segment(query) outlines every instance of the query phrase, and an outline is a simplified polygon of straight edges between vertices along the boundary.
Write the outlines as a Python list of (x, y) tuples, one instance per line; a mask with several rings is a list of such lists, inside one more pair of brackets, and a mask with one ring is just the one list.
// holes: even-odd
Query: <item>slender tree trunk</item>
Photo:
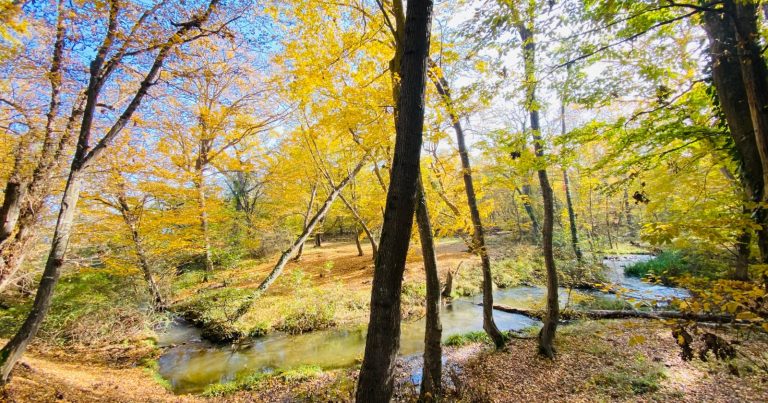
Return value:
[(734, 280), (749, 281), (749, 261), (750, 251), (751, 233), (746, 229), (741, 232), (741, 233), (737, 239), (737, 261), (735, 265)]
[(361, 245), (360, 238), (362, 236), (363, 232), (362, 230), (359, 230), (355, 231), (355, 238), (354, 236), (356, 247), (358, 252), (358, 256), (364, 256), (364, 252)]
[(436, 68), (430, 74), (433, 83), (441, 97), (451, 119), (456, 136), (462, 169), (462, 174), (473, 227), (473, 238), (471, 246), (472, 252), (480, 256), (482, 265), (483, 277), (483, 300), (484, 304), (483, 315), (483, 327), (498, 349), (504, 345), (505, 339), (494, 322), (492, 309), (493, 301), (493, 284), (490, 260), (484, 238), (484, 230), (477, 203), (469, 157), (462, 125), (459, 117), (455, 109), (447, 81)]
[(7, 381), (12, 369), (38, 331), (50, 307), (53, 298), (53, 290), (59, 279), (71, 233), (76, 207), (78, 202), (81, 182), (81, 171), (73, 167), (66, 185), (62, 199), (61, 206), (55, 228), (52, 245), (31, 311), (17, 333), (3, 348), (0, 352), (0, 374), (3, 382)]
[[(543, 322), (543, 326), (539, 334), (539, 352), (546, 357), (553, 358), (555, 353), (553, 344), (559, 319), (558, 290), (558, 281), (553, 252), (554, 200), (553, 192), (547, 175), (546, 168), (542, 167), (537, 171), (543, 198), (544, 212), (544, 219), (542, 233), (542, 247), (547, 275), (547, 302), (546, 306), (547, 312)], [(536, 85), (535, 78), (535, 57), (536, 47), (533, 32), (520, 21), (518, 28), (523, 45), (523, 50), (526, 78), (526, 105), (530, 115), (535, 153), (538, 159), (542, 161), (544, 154), (543, 141), (541, 137), (538, 108), (536, 100), (535, 89)]]
[[(310, 199), (308, 204), (303, 219), (303, 223), (302, 228), (306, 229), (314, 203), (317, 193), (318, 184), (316, 180), (311, 188)], [(300, 261), (304, 248), (305, 243), (301, 243), (297, 252), (293, 260), (296, 261)]]
[(531, 229), (530, 236), (533, 241), (538, 241), (541, 231), (538, 220), (535, 214), (534, 208), (530, 202), (532, 196), (531, 187), (528, 183), (521, 186), (522, 190), (518, 189), (519, 193), (525, 196), (523, 201), (523, 205), (526, 212), (531, 222)]
[(209, 276), (213, 270), (213, 266), (209, 232), (209, 224), (207, 208), (207, 202), (205, 193), (204, 172), (204, 167), (200, 167), (196, 175), (195, 185), (197, 190), (197, 199), (198, 203), (200, 227), (202, 234), (203, 250), (204, 256), (205, 274), (202, 281), (207, 281)]
[(416, 204), (416, 219), (419, 232), (425, 271), (427, 291), (426, 300), (425, 341), (424, 362), (422, 372), (422, 380), (420, 390), (420, 401), (438, 401), (441, 395), (442, 361), (442, 351), (441, 347), (442, 327), (440, 319), (440, 285), (432, 230), (421, 178), (419, 178), (417, 186)]
[(153, 308), (157, 311), (162, 311), (166, 309), (166, 306), (153, 275), (151, 269), (148, 258), (144, 249), (142, 241), (135, 226), (136, 225), (130, 225), (135, 251), (144, 277), (148, 285), (149, 291), (153, 301)]
[(23, 193), (26, 186), (19, 178), (12, 178), (7, 182), (4, 194), (3, 204), (0, 207), (0, 223), (3, 227), (0, 227), (0, 243), (4, 242), (12, 235), (18, 221), (20, 211), (21, 201), (24, 197)]
[(567, 169), (563, 168), (564, 189), (565, 188), (567, 206), (569, 221), (572, 248), (578, 261), (581, 262), (583, 258), (583, 255), (579, 245), (578, 234), (578, 230), (576, 224), (576, 216), (574, 211), (570, 187), (569, 175), (568, 174)]
[(392, 396), (394, 379), (394, 365), (400, 343), (400, 302), (403, 274), (409, 244), (415, 209), (416, 184), (418, 180), (425, 107), (424, 101), (427, 64), (430, 40), (433, 4), (432, 0), (410, 0), (407, 4), (407, 11), (403, 39), (398, 41), (403, 48), (399, 71), (401, 79), (398, 88), (393, 90), (397, 106), (395, 150), (390, 179), (378, 255), (375, 264), (370, 307), (370, 317), (365, 350), (356, 392), (356, 401), (360, 403), (389, 402)]
[[(574, 211), (568, 172), (567, 168), (564, 166), (562, 170), (563, 174), (564, 186), (569, 223), (571, 238), (571, 244), (578, 262), (581, 262), (583, 257), (582, 252), (579, 246), (578, 231), (576, 224), (576, 215)], [(567, 133), (565, 117), (566, 103), (566, 91), (564, 88), (561, 101), (561, 133), (564, 137)], [(570, 67), (569, 65), (568, 72), (570, 76)]]

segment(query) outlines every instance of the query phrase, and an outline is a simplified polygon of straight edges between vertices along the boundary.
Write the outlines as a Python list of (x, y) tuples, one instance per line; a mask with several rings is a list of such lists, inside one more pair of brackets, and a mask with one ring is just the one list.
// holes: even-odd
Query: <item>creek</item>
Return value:
[[(166, 350), (159, 359), (159, 374), (169, 381), (175, 393), (200, 393), (210, 384), (230, 381), (255, 372), (271, 372), (277, 369), (287, 369), (310, 365), (328, 369), (342, 368), (353, 366), (361, 360), (364, 351), (366, 331), (364, 327), (317, 331), (296, 335), (273, 333), (236, 344), (224, 345), (211, 343), (201, 338), (199, 330), (181, 320), (173, 323), (159, 335), (158, 344)], [(651, 302), (655, 305), (663, 304), (671, 298), (683, 298), (688, 295), (685, 290), (647, 283), (639, 279), (625, 276), (624, 267), (631, 263), (651, 259), (649, 255), (621, 255), (606, 257), (603, 262), (607, 268), (607, 276), (619, 294), (604, 293), (597, 291), (572, 291), (599, 298), (612, 299), (619, 298)], [(459, 298), (443, 306), (441, 313), (444, 341), (451, 335), (482, 330), (482, 295), (469, 298)], [(521, 286), (507, 289), (497, 289), (494, 293), (494, 303), (523, 308), (542, 306), (546, 293), (545, 288)], [(423, 352), (424, 334), (424, 319), (402, 323), (400, 356), (414, 356)], [(538, 321), (520, 315), (494, 311), (494, 318), (499, 329), (515, 331), (538, 325)], [(560, 300), (564, 305), (568, 297), (568, 290), (560, 289)]]

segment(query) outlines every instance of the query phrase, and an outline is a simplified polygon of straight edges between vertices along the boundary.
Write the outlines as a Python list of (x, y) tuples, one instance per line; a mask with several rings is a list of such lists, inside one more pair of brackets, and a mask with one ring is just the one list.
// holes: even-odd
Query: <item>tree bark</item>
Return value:
[(364, 231), (358, 230), (356, 232), (355, 230), (355, 235), (354, 240), (355, 238), (355, 244), (358, 252), (358, 256), (364, 256), (364, 252), (361, 245), (360, 238)]
[(433, 234), (421, 178), (419, 178), (417, 186), (416, 204), (416, 219), (419, 232), (426, 279), (427, 292), (426, 300), (425, 337), (424, 363), (422, 370), (422, 380), (420, 390), (420, 401), (439, 401), (441, 394), (442, 362), (442, 351), (441, 347), (442, 327), (440, 319), (440, 286)]
[[(755, 204), (764, 200), (764, 176), (763, 165), (757, 143), (749, 101), (739, 60), (739, 46), (736, 30), (730, 19), (720, 13), (708, 12), (703, 15), (704, 27), (709, 39), (709, 51), (711, 58), (712, 79), (716, 89), (720, 108), (724, 116), (741, 163), (739, 179), (742, 183), (748, 199)], [(753, 219), (762, 227), (757, 232), (758, 244), (763, 262), (768, 262), (768, 221), (765, 209), (758, 206), (752, 213)]]
[(537, 171), (542, 194), (544, 209), (544, 216), (542, 234), (542, 250), (544, 255), (547, 278), (547, 313), (543, 321), (543, 326), (539, 334), (539, 352), (546, 357), (553, 358), (555, 353), (553, 344), (559, 319), (558, 290), (558, 281), (553, 252), (554, 198), (553, 192), (548, 179), (544, 157), (543, 141), (541, 135), (538, 109), (535, 92), (536, 83), (535, 78), (536, 67), (535, 62), (536, 47), (533, 32), (526, 26), (524, 22), (520, 21), (517, 27), (522, 41), (524, 65), (526, 80), (526, 108), (529, 112), (534, 143), (535, 154), (540, 165)]
[(203, 277), (203, 281), (207, 281), (209, 276), (213, 270), (212, 254), (211, 249), (209, 233), (209, 224), (205, 191), (204, 174), (205, 169), (202, 165), (197, 171), (195, 181), (195, 186), (197, 190), (198, 211), (203, 244), (203, 253), (205, 269), (205, 273)]
[[(731, 315), (702, 314), (689, 312), (667, 311), (657, 311), (653, 312), (649, 311), (619, 310), (588, 310), (584, 311), (565, 311), (562, 319), (568, 320), (589, 318), (587, 319), (624, 319), (629, 318), (652, 319), (674, 319), (691, 320), (701, 322), (728, 323), (735, 322), (735, 317)], [(493, 306), (493, 309), (509, 313), (521, 315), (536, 319), (542, 319), (546, 313), (529, 309), (516, 308), (498, 304)]]
[(410, 0), (407, 4), (407, 10), (403, 40), (398, 40), (403, 50), (399, 71), (401, 79), (393, 92), (397, 106), (395, 151), (390, 178), (378, 255), (375, 264), (370, 307), (370, 317), (365, 350), (356, 392), (356, 402), (389, 402), (393, 392), (394, 366), (400, 343), (400, 302), (403, 274), (411, 233), (415, 209), (416, 183), (419, 177), (419, 168), (425, 108), (424, 97), (433, 5), (432, 0)]
[[(578, 262), (581, 262), (583, 257), (579, 244), (578, 235), (578, 230), (576, 224), (576, 216), (574, 211), (569, 178), (567, 167), (563, 167), (562, 172), (563, 172), (564, 188), (566, 199), (566, 203), (568, 215), (572, 247)], [(567, 133), (565, 117), (566, 103), (566, 88), (563, 91), (561, 102), (561, 133), (564, 137)], [(568, 71), (570, 77), (570, 65)]]
[(473, 237), (471, 247), (472, 252), (478, 255), (481, 259), (483, 275), (483, 301), (485, 307), (483, 311), (483, 326), (486, 332), (493, 341), (496, 347), (501, 348), (506, 340), (494, 322), (492, 309), (493, 301), (493, 284), (490, 260), (484, 238), (484, 230), (477, 203), (469, 157), (462, 125), (451, 96), (450, 89), (447, 82), (432, 61), (432, 70), (430, 75), (432, 81), (441, 97), (446, 108), (456, 135), (462, 170), (462, 174), (473, 227)]
[(12, 369), (38, 331), (50, 307), (53, 298), (53, 290), (59, 279), (70, 237), (81, 184), (81, 172), (73, 167), (65, 188), (52, 242), (51, 251), (47, 260), (41, 281), (38, 288), (32, 309), (21, 327), (15, 335), (3, 348), (0, 352), (0, 376), (3, 382), (7, 381)]
[(737, 48), (744, 87), (754, 132), (755, 142), (760, 157), (763, 174), (763, 197), (768, 196), (768, 154), (768, 68), (762, 56), (762, 51), (758, 42), (760, 35), (757, 22), (758, 2), (750, 0), (742, 1), (724, 0), (725, 14), (733, 21), (737, 42)]
[[(317, 193), (318, 184), (315, 180), (311, 189), (310, 198), (303, 219), (303, 223), (302, 228), (306, 229), (314, 203)], [(301, 243), (295, 256), (293, 260), (296, 261), (300, 261), (304, 249), (305, 243)]]
[(537, 218), (533, 207), (530, 201), (532, 196), (531, 187), (529, 184), (525, 184), (520, 188), (518, 190), (519, 194), (524, 195), (523, 206), (531, 222), (531, 230), (530, 234), (531, 238), (534, 242), (538, 240), (541, 233), (539, 222)]

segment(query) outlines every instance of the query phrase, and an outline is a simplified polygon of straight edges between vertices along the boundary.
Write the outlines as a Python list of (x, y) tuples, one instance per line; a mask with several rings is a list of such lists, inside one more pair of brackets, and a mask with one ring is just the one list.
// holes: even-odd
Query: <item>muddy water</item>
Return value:
[[(229, 381), (254, 372), (266, 372), (305, 365), (313, 365), (328, 369), (352, 366), (362, 358), (365, 341), (365, 328), (339, 329), (313, 332), (300, 335), (272, 334), (237, 345), (215, 345), (201, 339), (199, 331), (179, 321), (159, 336), (159, 344), (168, 348), (159, 360), (159, 373), (172, 384), (176, 393), (191, 393), (203, 391), (210, 384)], [(639, 299), (662, 300), (686, 295), (683, 290), (648, 284), (636, 279), (623, 277), (623, 266), (631, 262), (651, 258), (641, 255), (629, 255), (618, 258), (606, 259), (604, 263), (609, 267), (611, 279), (626, 291), (621, 296)], [(482, 308), (477, 304), (482, 300), (479, 296), (471, 299), (459, 299), (443, 307), (441, 314), (444, 337), (482, 329)], [(494, 291), (494, 298), (497, 303), (519, 307), (541, 306), (545, 297), (545, 289), (536, 287), (517, 287)], [(421, 320), (402, 324), (400, 354), (406, 356), (422, 353), (425, 322)], [(494, 311), (494, 317), (499, 328), (503, 330), (520, 330), (539, 323), (524, 316)], [(604, 294), (605, 298), (617, 298), (612, 295)], [(563, 289), (561, 301), (565, 301), (565, 293)]]

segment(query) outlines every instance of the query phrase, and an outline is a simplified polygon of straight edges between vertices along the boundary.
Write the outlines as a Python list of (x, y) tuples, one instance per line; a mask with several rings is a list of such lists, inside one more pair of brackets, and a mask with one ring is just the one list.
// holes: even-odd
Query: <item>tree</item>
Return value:
[(447, 110), (456, 135), (466, 195), (471, 217), (473, 229), (472, 243), (471, 248), (472, 252), (480, 256), (483, 274), (483, 326), (486, 332), (493, 341), (497, 348), (504, 346), (505, 338), (496, 326), (493, 317), (493, 284), (490, 260), (485, 241), (484, 230), (477, 203), (468, 151), (464, 136), (464, 132), (451, 95), (448, 83), (435, 63), (431, 63), (430, 77)]
[(404, 50), (400, 64), (400, 79), (399, 96), (395, 98), (400, 112), (397, 116), (395, 150), (388, 191), (382, 231), (372, 284), (371, 309), (364, 356), (357, 387), (356, 398), (357, 402), (388, 402), (392, 394), (395, 358), (399, 347), (400, 329), (400, 298), (403, 272), (413, 223), (424, 117), (424, 97), (433, 3), (429, 0), (417, 1), (408, 2), (402, 43)]
[[(177, 24), (174, 32), (156, 46), (156, 53), (148, 69), (130, 100), (121, 113), (104, 135), (95, 145), (91, 145), (91, 133), (99, 97), (109, 74), (123, 59), (131, 42), (127, 40), (117, 49), (113, 48), (118, 37), (132, 39), (132, 35), (121, 34), (118, 24), (120, 6), (118, 1), (111, 1), (110, 6), (106, 33), (90, 65), (90, 79), (85, 94), (86, 101), (83, 110), (76, 150), (62, 197), (59, 212), (52, 239), (52, 245), (31, 311), (19, 330), (15, 335), (0, 351), (0, 373), (3, 383), (7, 381), (11, 371), (29, 343), (35, 336), (50, 306), (54, 290), (63, 266), (84, 173), (100, 156), (128, 123), (157, 77), (166, 59), (175, 47), (188, 40), (208, 21), (218, 4), (218, 0), (211, 0), (203, 9), (192, 13), (187, 21)], [(59, 13), (63, 12), (63, 7), (59, 6)], [(144, 13), (141, 20), (148, 14)]]

